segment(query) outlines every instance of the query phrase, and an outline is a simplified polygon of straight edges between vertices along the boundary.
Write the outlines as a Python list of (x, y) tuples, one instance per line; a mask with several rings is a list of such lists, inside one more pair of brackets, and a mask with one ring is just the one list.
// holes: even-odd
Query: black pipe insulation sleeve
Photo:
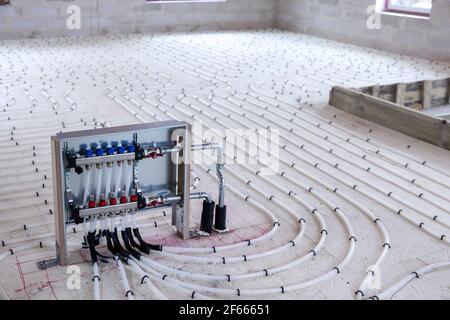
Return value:
[(133, 235), (131, 227), (129, 227), (125, 229), (125, 231), (127, 234), (128, 239), (130, 244), (135, 248), (139, 249), (142, 252), (148, 254), (150, 253), (150, 248), (145, 244), (140, 245), (142, 244), (136, 242)]
[(107, 242), (107, 247), (110, 252), (114, 253), (114, 248), (111, 237), (111, 234), (109, 230), (107, 230), (105, 231), (105, 235)]
[(102, 230), (99, 230), (98, 233), (95, 234), (95, 245), (99, 245), (100, 244), (100, 240), (102, 236)]
[(214, 216), (214, 212), (215, 202), (211, 201), (212, 202), (209, 202), (205, 200), (203, 203), (203, 208), (202, 212), (201, 219), (200, 231), (210, 234), (211, 234), (213, 228)]
[(134, 236), (138, 239), (138, 240), (141, 245), (142, 246), (146, 246), (152, 250), (155, 251), (162, 251), (162, 245), (156, 245), (150, 244), (145, 242), (141, 236), (138, 228), (133, 229), (133, 231)]
[(117, 228), (115, 228), (113, 233), (112, 234), (112, 239), (114, 247), (114, 252), (113, 253), (117, 255), (126, 260), (129, 256), (129, 252), (127, 252), (125, 248), (123, 248), (118, 237), (118, 233)]
[(138, 260), (140, 260), (141, 254), (132, 247), (129, 240), (127, 232), (124, 230), (122, 230), (121, 233), (124, 244), (126, 249), (132, 256)]
[(215, 224), (214, 226), (215, 230), (220, 231), (225, 231), (227, 230), (226, 221), (226, 206), (221, 207), (218, 205), (216, 206), (215, 219)]
[(91, 254), (92, 263), (97, 263), (98, 261), (98, 260), (95, 248), (95, 232), (89, 232), (87, 236), (87, 242), (89, 246), (90, 256)]

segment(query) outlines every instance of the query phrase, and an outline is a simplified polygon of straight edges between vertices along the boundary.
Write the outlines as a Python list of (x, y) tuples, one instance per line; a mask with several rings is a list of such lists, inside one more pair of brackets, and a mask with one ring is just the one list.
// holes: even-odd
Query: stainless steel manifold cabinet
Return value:
[(123, 126), (57, 134), (51, 138), (53, 171), (54, 201), (56, 228), (56, 262), (62, 265), (70, 264), (67, 238), (69, 227), (78, 224), (84, 224), (88, 221), (98, 221), (112, 217), (153, 212), (158, 209), (167, 208), (172, 209), (172, 223), (181, 237), (185, 239), (190, 238), (190, 169), (191, 147), (191, 126), (184, 122), (169, 121), (163, 122)]

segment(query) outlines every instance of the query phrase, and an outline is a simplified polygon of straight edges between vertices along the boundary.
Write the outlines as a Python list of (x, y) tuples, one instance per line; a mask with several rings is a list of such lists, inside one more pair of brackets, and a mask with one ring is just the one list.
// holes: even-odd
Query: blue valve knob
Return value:
[(84, 154), (87, 148), (87, 145), (86, 144), (82, 144), (81, 146), (80, 144), (80, 149), (79, 154), (82, 155)]
[(96, 151), (96, 155), (99, 156), (103, 156), (104, 154), (104, 150), (102, 148), (98, 148)]
[(120, 154), (124, 154), (125, 152), (125, 148), (123, 146), (119, 146), (117, 149), (117, 153)]
[(134, 153), (135, 151), (135, 146), (133, 145), (129, 145), (127, 148), (128, 153)]
[(126, 147), (124, 148), (128, 147), (129, 143), (127, 140), (124, 140), (121, 142), (122, 146)]
[(115, 151), (116, 150), (112, 147), (108, 147), (106, 150), (107, 154), (109, 155), (113, 155)]
[(93, 157), (93, 151), (90, 149), (86, 149), (85, 152), (85, 156), (86, 158), (90, 158)]

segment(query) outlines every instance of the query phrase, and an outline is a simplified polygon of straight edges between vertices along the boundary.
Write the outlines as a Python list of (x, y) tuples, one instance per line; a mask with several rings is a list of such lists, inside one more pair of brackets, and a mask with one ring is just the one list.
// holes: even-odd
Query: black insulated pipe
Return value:
[(88, 244), (91, 257), (92, 261), (93, 264), (98, 262), (97, 253), (95, 247), (95, 232), (89, 232), (87, 236), (87, 244)]
[(215, 203), (216, 202), (212, 201), (209, 202), (205, 200), (203, 203), (203, 207), (201, 219), (200, 231), (209, 234), (211, 234), (213, 227), (214, 215), (214, 211)]
[(107, 242), (107, 247), (110, 252), (114, 253), (114, 248), (111, 237), (111, 234), (109, 230), (105, 230), (105, 235)]
[(141, 244), (136, 242), (133, 235), (131, 227), (127, 227), (125, 230), (125, 231), (127, 234), (129, 242), (133, 247), (138, 249), (143, 253), (149, 254), (150, 252), (150, 248), (144, 244), (145, 245), (141, 245)]
[(129, 256), (129, 254), (122, 246), (118, 237), (118, 233), (117, 228), (115, 228), (111, 235), (113, 243), (114, 249), (113, 254), (114, 254), (120, 257), (125, 260), (127, 260)]
[(134, 228), (136, 229), (133, 229), (133, 233), (136, 238), (137, 238), (141, 246), (146, 246), (150, 248), (151, 250), (156, 251), (162, 251), (162, 246), (160, 245), (155, 245), (146, 243), (141, 236), (138, 228)]
[(141, 256), (141, 254), (133, 248), (128, 237), (127, 231), (123, 230), (122, 229), (121, 233), (124, 244), (126, 249), (132, 256), (138, 260), (140, 260)]
[(225, 232), (227, 230), (226, 221), (226, 206), (221, 207), (218, 205), (216, 207), (214, 230), (221, 232)]

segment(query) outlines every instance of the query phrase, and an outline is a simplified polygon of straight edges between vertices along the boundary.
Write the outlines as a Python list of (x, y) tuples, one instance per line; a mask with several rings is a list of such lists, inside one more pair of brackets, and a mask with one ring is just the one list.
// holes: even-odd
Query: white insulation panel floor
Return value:
[[(79, 226), (69, 232), (70, 250), (78, 255), (77, 265), (81, 268), (81, 290), (68, 290), (68, 275), (66, 266), (40, 271), (35, 263), (55, 255), (50, 143), (49, 137), (57, 132), (165, 120), (201, 121), (205, 127), (223, 130), (229, 128), (258, 129), (270, 127), (280, 131), (280, 169), (274, 176), (259, 176), (257, 166), (227, 163), (226, 176), (229, 233), (185, 241), (178, 239), (169, 223), (170, 217), (163, 212), (140, 218), (146, 240), (169, 246), (167, 251), (150, 254), (140, 267), (149, 277), (141, 285), (142, 273), (136, 273), (127, 265), (126, 272), (135, 299), (194, 299), (213, 298), (238, 299), (390, 299), (450, 299), (450, 152), (344, 113), (328, 105), (328, 94), (333, 85), (352, 87), (450, 77), (449, 65), (339, 43), (299, 34), (270, 30), (269, 31), (140, 35), (39, 40), (0, 41), (0, 242), (0, 297), (7, 299), (94, 299), (94, 289), (88, 251), (81, 249), (82, 230)], [(100, 263), (100, 291), (102, 299), (125, 299), (125, 292), (116, 263)], [(196, 165), (193, 172), (202, 180), (195, 188), (217, 194), (213, 166)], [(194, 203), (193, 214), (198, 223), (200, 207)], [(205, 248), (196, 254), (180, 248)]]

